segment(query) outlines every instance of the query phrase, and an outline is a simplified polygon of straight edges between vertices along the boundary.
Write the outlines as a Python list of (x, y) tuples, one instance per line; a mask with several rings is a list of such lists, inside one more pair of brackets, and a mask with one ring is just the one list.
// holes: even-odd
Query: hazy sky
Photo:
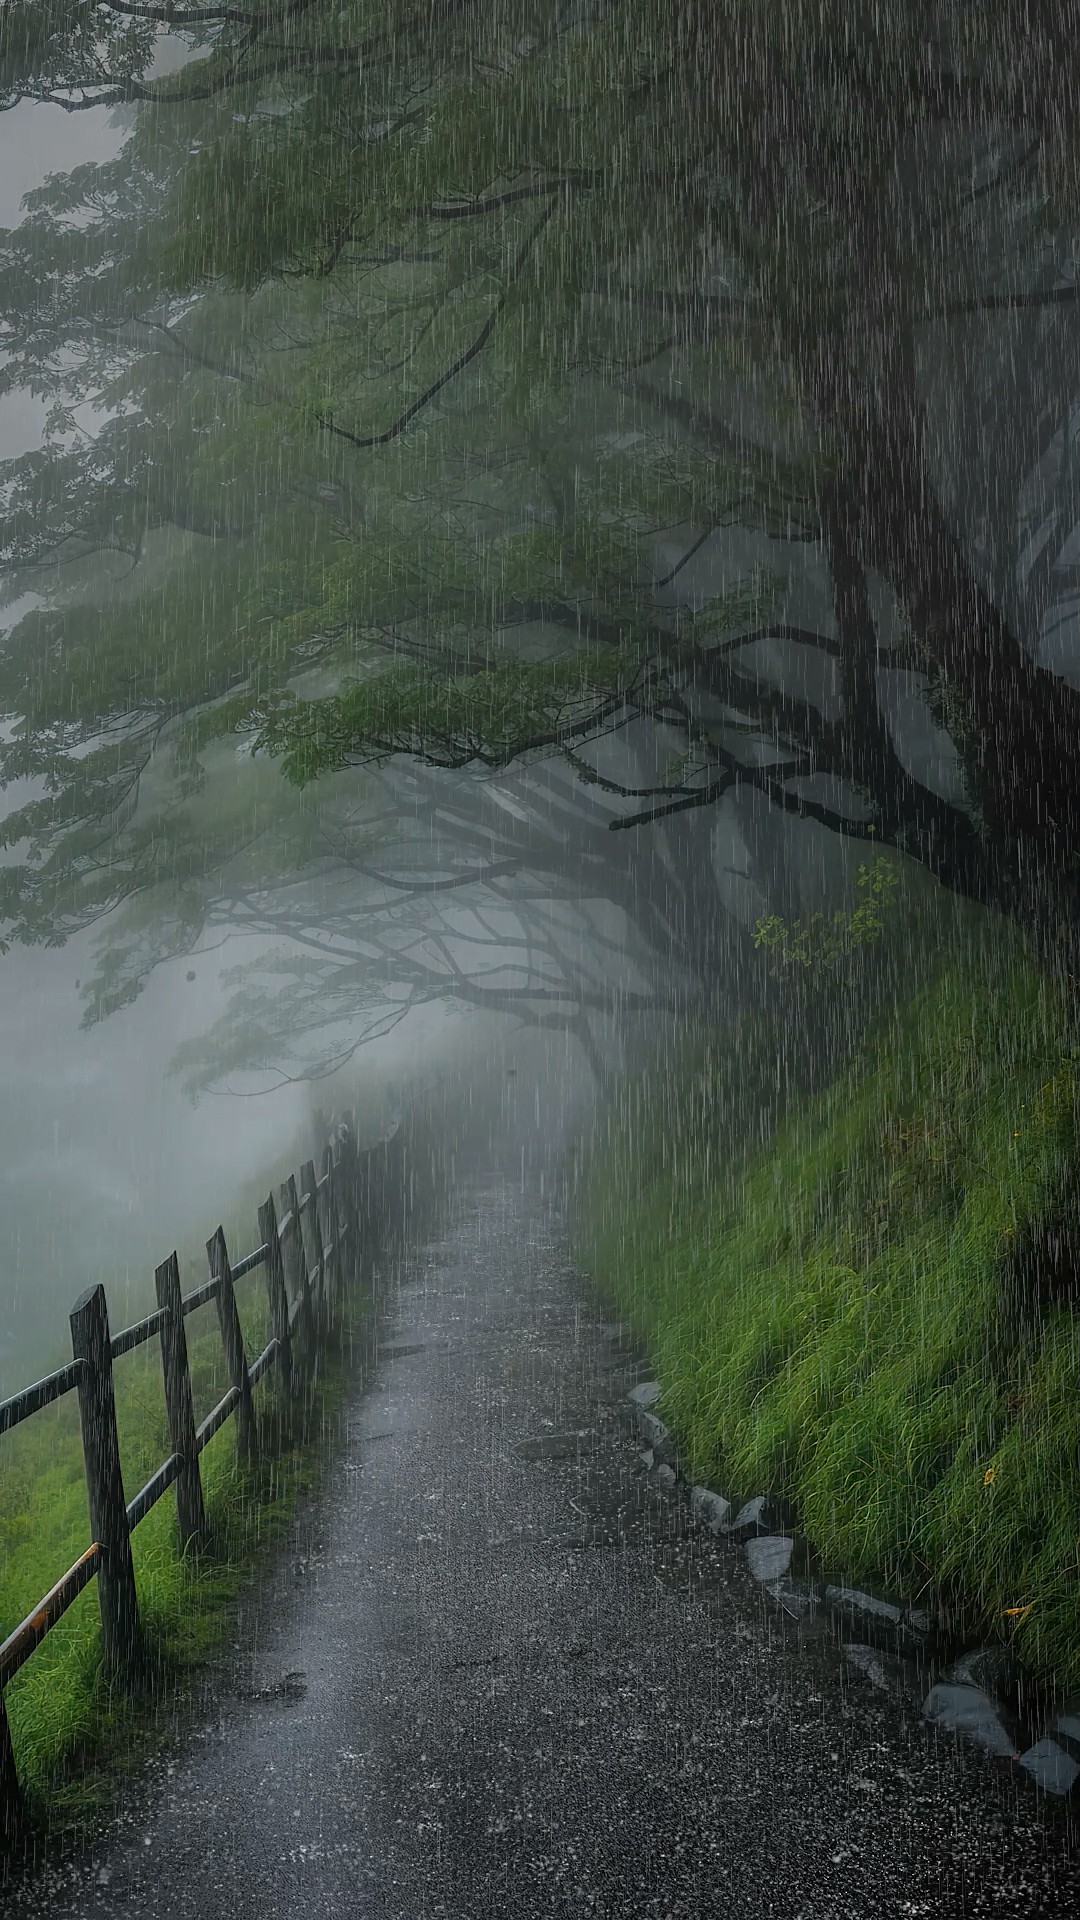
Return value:
[[(88, 1279), (117, 1268), (111, 1291), (119, 1312), (127, 1295), (149, 1286), (153, 1261), (164, 1256), (179, 1237), (208, 1235), (238, 1184), (260, 1177), (303, 1125), (309, 1103), (300, 1089), (246, 1101), (210, 1099), (194, 1110), (164, 1073), (176, 1044), (203, 1031), (225, 1005), (219, 970), (253, 951), (251, 942), (163, 967), (139, 1002), (87, 1034), (80, 1031), (81, 1004), (75, 982), (92, 971), (93, 937), (86, 934), (59, 951), (13, 949), (0, 964), (0, 1393), (24, 1382), (26, 1368), (65, 1343), (67, 1310)], [(57, 108), (24, 104), (0, 116), (0, 226), (18, 222), (22, 195), (52, 172), (117, 153), (125, 136), (103, 111), (69, 115)], [(0, 402), (0, 458), (38, 444), (42, 408), (27, 395)]]

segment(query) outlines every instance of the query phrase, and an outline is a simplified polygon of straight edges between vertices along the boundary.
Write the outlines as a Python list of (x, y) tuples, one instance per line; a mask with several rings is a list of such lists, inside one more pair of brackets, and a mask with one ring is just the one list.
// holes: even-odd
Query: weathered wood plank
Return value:
[(176, 1481), (177, 1518), (181, 1550), (186, 1553), (205, 1535), (206, 1521), (195, 1429), (188, 1353), (177, 1255), (174, 1251), (155, 1271), (156, 1296), (164, 1319), (159, 1333), (166, 1407), (171, 1448), (181, 1462)]
[(0, 1694), (9, 1683), (48, 1632), (66, 1612), (96, 1573), (101, 1555), (101, 1548), (95, 1543), (84, 1552), (0, 1645)]
[(305, 1248), (300, 1221), (300, 1205), (295, 1177), (291, 1175), (282, 1188), (282, 1196), (288, 1218), (282, 1229), (282, 1244), (286, 1274), (294, 1302), (298, 1303), (297, 1326), (303, 1367), (306, 1372), (313, 1367), (316, 1351), (314, 1320)]
[(254, 1458), (259, 1449), (249, 1373), (223, 1228), (219, 1226), (207, 1244), (207, 1254), (212, 1277), (219, 1282), (217, 1301), (219, 1324), (229, 1378), (238, 1395), (237, 1408), (237, 1455), (242, 1461)]
[(259, 1208), (259, 1234), (267, 1248), (266, 1281), (272, 1328), (278, 1343), (278, 1380), (283, 1399), (287, 1406), (295, 1395), (297, 1383), (293, 1357), (288, 1294), (275, 1205), (272, 1193)]
[(10, 1731), (3, 1699), (3, 1691), (0, 1687), (0, 1847), (10, 1850), (25, 1826), (25, 1809)]
[(82, 1363), (73, 1361), (0, 1403), (0, 1435), (11, 1430), (75, 1388), (78, 1384)]
[(107, 1669), (121, 1677), (129, 1677), (138, 1665), (141, 1651), (137, 1597), (117, 1432), (108, 1313), (104, 1287), (100, 1284), (81, 1295), (70, 1315), (73, 1355), (85, 1364), (78, 1383), (79, 1402), (91, 1535), (102, 1551), (97, 1574), (103, 1650)]
[(302, 1165), (300, 1176), (303, 1198), (307, 1205), (305, 1216), (308, 1254), (308, 1271), (313, 1277), (312, 1295), (316, 1342), (320, 1351), (325, 1343), (329, 1318), (327, 1281), (324, 1256), (324, 1246), (319, 1211), (319, 1199), (314, 1163), (310, 1159)]

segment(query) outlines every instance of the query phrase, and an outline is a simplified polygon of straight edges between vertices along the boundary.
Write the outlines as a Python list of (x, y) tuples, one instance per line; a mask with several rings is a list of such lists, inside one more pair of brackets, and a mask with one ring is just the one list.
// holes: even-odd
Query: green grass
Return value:
[[(130, 1698), (109, 1685), (102, 1670), (96, 1583), (91, 1583), (6, 1689), (5, 1700), (20, 1776), (31, 1814), (52, 1823), (77, 1822), (112, 1798), (119, 1774), (141, 1759), (161, 1720), (160, 1709), (223, 1638), (232, 1618), (232, 1603), (251, 1578), (264, 1551), (288, 1523), (299, 1498), (314, 1485), (326, 1453), (318, 1437), (344, 1389), (349, 1372), (346, 1356), (362, 1338), (367, 1309), (359, 1297), (347, 1307), (340, 1339), (327, 1356), (304, 1438), (278, 1456), (241, 1469), (235, 1461), (235, 1420), (228, 1421), (200, 1457), (209, 1531), (198, 1556), (180, 1555), (173, 1493), (166, 1494), (132, 1536), (146, 1659), (145, 1684)], [(70, 1396), (0, 1440), (0, 1638), (19, 1622), (90, 1542), (76, 1399)], [(125, 1487), (129, 1498), (169, 1454), (157, 1341), (115, 1364), (117, 1413)], [(196, 1420), (207, 1412), (228, 1386), (214, 1307), (209, 1307), (187, 1321)], [(238, 1282), (237, 1298), (249, 1356), (259, 1352), (270, 1335), (262, 1269)], [(272, 1408), (277, 1390), (268, 1374), (254, 1390), (258, 1417)], [(206, 1275), (193, 1254), (182, 1265), (185, 1291)], [(256, 1237), (233, 1229), (228, 1243), (242, 1254)]]
[(762, 1061), (712, 1046), (692, 1075), (645, 1076), (624, 1092), (619, 1116), (590, 1154), (580, 1195), (579, 1238), (595, 1277), (646, 1341), (664, 1390), (662, 1404), (695, 1473), (734, 1495), (785, 1491), (827, 1566), (910, 1594), (934, 1591), (967, 1631), (1006, 1636), (1034, 1672), (1073, 1687), (1080, 1682), (1080, 1319), (1068, 1291), (1080, 1262), (1080, 1057), (1067, 996), (1015, 948), (993, 936), (982, 956), (955, 958), (931, 986), (887, 1021), (874, 1049), (823, 1095), (790, 1113), (761, 1151), (736, 1159), (735, 1134), (712, 1135), (701, 1083), (716, 1074), (744, 1087)]

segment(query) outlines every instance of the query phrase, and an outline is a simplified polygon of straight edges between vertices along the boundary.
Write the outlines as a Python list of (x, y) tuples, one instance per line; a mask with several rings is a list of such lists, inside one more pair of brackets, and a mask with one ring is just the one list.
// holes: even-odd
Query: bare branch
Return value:
[(515, 258), (509, 282), (473, 341), (402, 413), (390, 427), (374, 435), (360, 436), (337, 425), (328, 414), (316, 415), (319, 426), (360, 449), (367, 449), (388, 444), (404, 433), (412, 422), (451, 381), (482, 351), (507, 303), (510, 293), (542, 232), (552, 217), (555, 208), (548, 208), (537, 222)]

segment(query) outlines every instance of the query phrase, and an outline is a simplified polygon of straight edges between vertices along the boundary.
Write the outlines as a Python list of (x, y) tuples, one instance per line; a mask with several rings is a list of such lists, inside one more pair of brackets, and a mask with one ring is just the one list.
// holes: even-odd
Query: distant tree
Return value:
[[(26, 856), (3, 869), (0, 909), (20, 938), (52, 938), (145, 883), (146, 867), (101, 854), (101, 820), (124, 799), (165, 728), (197, 781), (200, 751), (215, 734), (246, 728), (295, 782), (405, 754), (445, 769), (502, 768), (552, 753), (634, 805), (612, 810), (617, 833), (740, 795), (922, 861), (944, 884), (1053, 929), (1075, 918), (1080, 791), (1074, 771), (1080, 692), (1040, 658), (1070, 602), (1076, 490), (1078, 156), (1070, 32), (1053, 0), (923, 0), (889, 11), (863, 0), (627, 0), (592, 6), (509, 0), (490, 6), (275, 0), (260, 8), (120, 4), (3, 7), (3, 96), (137, 109), (121, 158), (48, 183), (2, 248), (4, 381), (32, 385), (51, 405), (47, 448), (7, 466), (0, 547), (13, 592), (37, 594), (4, 646), (0, 704), (22, 723), (3, 751), (2, 775), (41, 783), (7, 829)], [(757, 543), (716, 603), (676, 608), (673, 582), (708, 539), (726, 528)], [(609, 750), (613, 735), (638, 720), (680, 740), (672, 765), (632, 794)], [(195, 57), (178, 74), (149, 77), (159, 29), (187, 35)], [(802, 586), (821, 558), (824, 599)]]

